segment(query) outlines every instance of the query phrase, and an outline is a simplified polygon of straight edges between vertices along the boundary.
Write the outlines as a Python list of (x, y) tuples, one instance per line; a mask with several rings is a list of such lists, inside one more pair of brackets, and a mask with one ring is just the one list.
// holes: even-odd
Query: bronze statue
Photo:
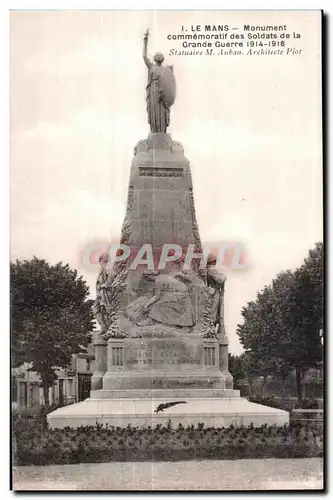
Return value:
[(143, 58), (148, 70), (148, 83), (146, 89), (146, 96), (148, 119), (150, 126), (151, 132), (161, 132), (165, 133), (170, 122), (170, 108), (175, 100), (176, 85), (172, 66), (163, 66), (164, 56), (159, 52), (154, 55), (154, 62), (153, 64), (147, 56), (147, 50), (149, 31), (148, 29), (144, 35), (143, 54)]

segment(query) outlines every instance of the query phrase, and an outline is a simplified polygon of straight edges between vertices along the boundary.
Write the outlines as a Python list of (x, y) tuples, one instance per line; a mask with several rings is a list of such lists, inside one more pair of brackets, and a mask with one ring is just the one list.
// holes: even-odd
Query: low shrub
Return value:
[(279, 427), (266, 425), (259, 428), (251, 427), (206, 428), (203, 425), (173, 428), (170, 424), (153, 428), (143, 428), (127, 426), (126, 428), (99, 426), (85, 426), (75, 429), (71, 428), (57, 429), (27, 427), (19, 433), (15, 432), (15, 452), (14, 457), (16, 465), (36, 465), (90, 463), (117, 461), (161, 461), (197, 459), (283, 458), (290, 458), (322, 456), (323, 450), (322, 431), (313, 425), (296, 422), (289, 426)]
[(16, 409), (12, 410), (12, 420), (13, 430), (14, 434), (18, 435), (26, 430), (32, 429), (41, 430), (46, 429), (48, 425), (47, 420), (47, 414), (55, 410), (62, 405), (52, 405), (50, 406), (39, 406), (31, 408), (21, 409)]

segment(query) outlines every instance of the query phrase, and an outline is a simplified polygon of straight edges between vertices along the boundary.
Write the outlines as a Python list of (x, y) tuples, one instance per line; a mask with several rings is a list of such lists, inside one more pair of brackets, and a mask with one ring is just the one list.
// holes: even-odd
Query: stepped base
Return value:
[[(97, 399), (89, 398), (82, 402), (61, 408), (51, 413), (47, 417), (49, 425), (53, 428), (75, 427), (90, 425), (94, 426), (98, 423), (122, 427), (129, 425), (135, 426), (154, 427), (158, 424), (166, 425), (170, 419), (173, 428), (181, 424), (185, 426), (203, 423), (207, 427), (247, 426), (252, 423), (256, 428), (265, 424), (281, 426), (289, 423), (289, 413), (285, 411), (252, 403), (241, 397), (213, 398), (188, 398), (182, 393), (182, 398), (163, 398), (115, 399), (103, 398)], [(159, 404), (180, 401), (177, 405), (167, 408), (158, 414), (154, 413)]]
[(93, 390), (90, 394), (92, 399), (168, 399), (168, 401), (173, 401), (180, 398), (181, 399), (188, 398), (192, 399), (223, 398), (240, 398), (240, 391), (231, 389), (214, 389), (208, 388), (204, 389), (187, 387), (189, 388), (171, 389), (135, 389), (117, 390), (119, 389), (111, 390)]
[(200, 372), (177, 372), (168, 371), (164, 372), (161, 370), (155, 372), (151, 370), (147, 373), (143, 372), (120, 372), (115, 374), (114, 372), (107, 372), (103, 378), (103, 389), (112, 391), (115, 390), (122, 390), (124, 394), (129, 390), (137, 389), (141, 392), (145, 390), (151, 391), (154, 390), (171, 390), (178, 389), (182, 391), (188, 388), (195, 388), (203, 390), (207, 389), (226, 390), (230, 377), (229, 373), (221, 373), (216, 370), (211, 370), (207, 369)]

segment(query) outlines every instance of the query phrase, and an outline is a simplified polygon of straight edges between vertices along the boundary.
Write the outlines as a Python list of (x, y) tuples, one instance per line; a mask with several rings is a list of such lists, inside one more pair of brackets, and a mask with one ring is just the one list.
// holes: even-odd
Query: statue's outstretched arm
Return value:
[(143, 49), (143, 58), (145, 63), (148, 68), (151, 68), (152, 64), (152, 63), (149, 59), (147, 55), (147, 50), (148, 40), (149, 30), (147, 30), (144, 36)]

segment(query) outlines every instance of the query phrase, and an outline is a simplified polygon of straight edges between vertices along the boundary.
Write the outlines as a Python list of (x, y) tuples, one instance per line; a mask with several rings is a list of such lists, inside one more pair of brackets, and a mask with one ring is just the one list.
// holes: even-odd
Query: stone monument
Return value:
[[(151, 426), (171, 420), (174, 425), (204, 423), (209, 426), (278, 424), (283, 425), (290, 420), (287, 412), (251, 403), (240, 397), (239, 391), (233, 389), (233, 380), (228, 370), (228, 340), (224, 325), (224, 306), (225, 276), (216, 269), (216, 258), (210, 254), (204, 259), (197, 257), (187, 262), (188, 248), (194, 256), (203, 255), (195, 209), (190, 164), (180, 143), (173, 140), (167, 131), (170, 121), (170, 109), (175, 101), (176, 86), (173, 68), (163, 65), (164, 58), (161, 53), (155, 54), (153, 64), (147, 57), (148, 30), (144, 37), (143, 59), (148, 68), (147, 111), (150, 132), (147, 139), (139, 141), (135, 148), (130, 174), (126, 212), (121, 234), (121, 246), (131, 249), (129, 257), (110, 264), (109, 255), (100, 256), (100, 270), (96, 284), (95, 316), (100, 326), (100, 331), (95, 337), (95, 367), (90, 398), (82, 402), (59, 409), (48, 415), (49, 424), (54, 427), (93, 425), (97, 422), (118, 426), (135, 425)], [(151, 255), (150, 264), (142, 264), (144, 252)], [(176, 249), (173, 255), (165, 251)]]

